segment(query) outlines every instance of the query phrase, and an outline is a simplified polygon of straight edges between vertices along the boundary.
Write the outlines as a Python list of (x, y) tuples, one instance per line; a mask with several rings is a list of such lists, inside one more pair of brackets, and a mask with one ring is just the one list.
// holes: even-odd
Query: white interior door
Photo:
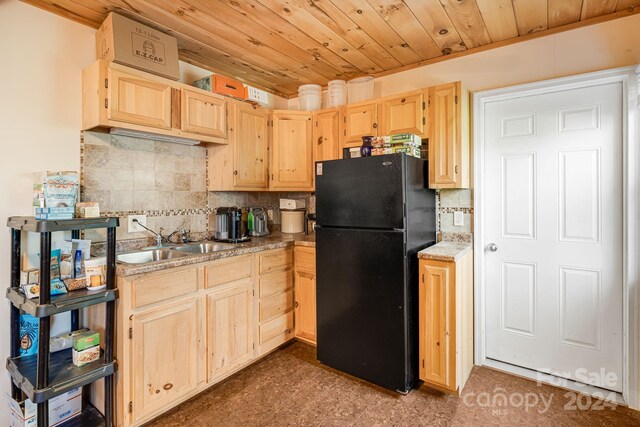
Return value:
[(623, 235), (622, 212), (623, 170), (622, 166), (623, 92), (621, 82), (492, 102), (486, 106), (484, 175), (485, 209), (486, 272), (486, 357), (621, 392), (623, 373)]

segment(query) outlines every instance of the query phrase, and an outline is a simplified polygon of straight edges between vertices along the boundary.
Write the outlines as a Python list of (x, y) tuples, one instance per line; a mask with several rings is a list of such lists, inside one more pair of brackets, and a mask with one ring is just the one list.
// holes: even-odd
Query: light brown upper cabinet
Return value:
[(334, 108), (332, 109), (322, 110), (314, 113), (312, 120), (314, 124), (313, 130), (314, 160), (319, 161), (341, 159), (340, 132), (341, 114), (339, 109)]
[(156, 128), (171, 129), (171, 86), (163, 83), (151, 81), (119, 70), (109, 69), (108, 98), (105, 102), (105, 106), (108, 106), (108, 119)]
[(373, 136), (378, 136), (378, 100), (372, 100), (360, 103), (348, 105), (345, 108), (344, 118), (343, 143), (343, 147), (357, 147), (362, 145), (362, 137), (370, 135)]
[(418, 91), (396, 97), (384, 98), (381, 103), (382, 112), (380, 122), (380, 135), (391, 135), (405, 133), (410, 133), (419, 135), (425, 137), (426, 119), (426, 104), (423, 90)]
[(271, 178), (270, 189), (275, 190), (298, 191), (313, 191), (314, 185), (312, 130), (312, 117), (310, 112), (302, 111), (274, 110), (273, 115), (273, 127), (270, 169)]
[(227, 144), (227, 111), (226, 104), (230, 99), (206, 91), (115, 63), (99, 60), (82, 71), (82, 93), (83, 97), (82, 130), (107, 130), (113, 128), (119, 128), (134, 131), (220, 144)]
[(228, 100), (224, 97), (219, 95), (203, 93), (194, 89), (188, 89), (184, 88), (180, 91), (181, 95), (181, 128), (183, 131), (223, 138), (227, 138), (227, 106)]
[(268, 148), (270, 136), (269, 121), (269, 110), (259, 107), (255, 107), (242, 101), (229, 100), (229, 124), (228, 145), (217, 145), (208, 147), (209, 157), (209, 163), (208, 174), (210, 191), (266, 191), (269, 185), (268, 166)]
[(269, 113), (266, 109), (255, 107), (243, 102), (235, 101), (234, 106), (234, 117), (233, 121), (234, 137), (233, 143), (234, 151), (234, 187), (239, 188), (254, 188), (267, 189), (269, 184), (268, 175), (268, 155), (269, 133), (268, 125)]
[(460, 81), (436, 86), (429, 89), (429, 100), (428, 105), (429, 115), (429, 188), (469, 188), (470, 179), (468, 118), (468, 94), (462, 87)]

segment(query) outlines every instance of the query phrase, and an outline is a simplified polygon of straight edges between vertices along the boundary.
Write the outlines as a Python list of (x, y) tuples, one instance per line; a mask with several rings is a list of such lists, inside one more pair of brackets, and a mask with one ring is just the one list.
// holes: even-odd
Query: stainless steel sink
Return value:
[(183, 257), (187, 255), (168, 248), (163, 249), (145, 250), (117, 255), (116, 260), (119, 262), (127, 264), (140, 264)]
[(220, 243), (214, 242), (205, 242), (201, 243), (195, 244), (190, 244), (174, 248), (177, 251), (185, 253), (196, 254), (203, 254), (216, 252), (235, 248), (235, 246), (231, 244)]

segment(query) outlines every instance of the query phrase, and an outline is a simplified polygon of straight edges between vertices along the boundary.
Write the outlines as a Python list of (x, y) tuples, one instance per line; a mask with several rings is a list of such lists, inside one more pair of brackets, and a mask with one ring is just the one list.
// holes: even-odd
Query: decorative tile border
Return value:
[(193, 215), (210, 214), (215, 213), (215, 209), (209, 208), (195, 208), (191, 209), (162, 210), (147, 210), (103, 212), (100, 214), (104, 216), (123, 217), (131, 215), (145, 215), (149, 217), (175, 216), (184, 215)]
[(465, 207), (439, 207), (438, 210), (439, 213), (446, 213), (463, 212), (463, 213), (472, 215), (474, 211), (472, 207), (469, 208)]

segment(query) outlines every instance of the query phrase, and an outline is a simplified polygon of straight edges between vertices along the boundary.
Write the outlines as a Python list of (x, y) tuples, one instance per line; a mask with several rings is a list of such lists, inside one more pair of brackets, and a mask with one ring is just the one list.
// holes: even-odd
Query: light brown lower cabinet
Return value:
[(134, 315), (132, 321), (132, 337), (131, 354), (132, 370), (131, 374), (132, 398), (135, 403), (135, 417), (142, 419), (162, 411), (177, 400), (190, 395), (198, 389), (201, 375), (200, 370), (204, 362), (200, 353), (201, 347), (199, 340), (203, 338), (202, 322), (204, 311), (202, 298), (190, 298)]
[(295, 337), (312, 345), (316, 345), (317, 340), (316, 321), (316, 278), (315, 255), (315, 248), (299, 246), (295, 248), (295, 305)]
[(258, 355), (264, 355), (294, 337), (293, 288), (293, 249), (277, 249), (257, 254), (257, 270), (259, 278), (258, 341)]
[(222, 286), (207, 296), (207, 340), (208, 358), (207, 362), (208, 370), (207, 382), (212, 382), (252, 360), (254, 356), (253, 325), (253, 285), (251, 281), (243, 281)]
[[(118, 364), (116, 392), (116, 418), (118, 427), (125, 427), (142, 425), (248, 365), (294, 337), (293, 284), (293, 248), (282, 248), (132, 276), (118, 278), (116, 357)], [(84, 325), (100, 331), (104, 328), (99, 322), (101, 305), (90, 307), (83, 313)], [(92, 387), (92, 401), (101, 409), (99, 387)]]
[(419, 295), (419, 356), (420, 360), (419, 377), (427, 385), (443, 391), (459, 394), (465, 385), (473, 366), (473, 252), (471, 251), (455, 262), (446, 262), (421, 259), (419, 263), (420, 272)]

